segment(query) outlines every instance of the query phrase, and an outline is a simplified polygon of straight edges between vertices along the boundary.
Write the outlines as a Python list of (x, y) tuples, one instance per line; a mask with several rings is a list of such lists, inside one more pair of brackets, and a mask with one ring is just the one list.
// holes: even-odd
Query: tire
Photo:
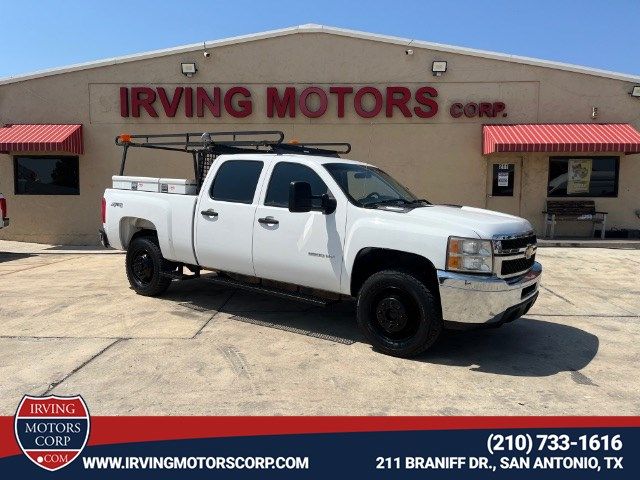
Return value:
[(443, 322), (438, 312), (437, 300), (425, 285), (412, 274), (394, 270), (386, 270), (374, 274), (365, 281), (360, 290), (357, 303), (357, 320), (361, 329), (374, 348), (388, 355), (407, 358), (415, 356), (425, 351), (437, 341), (443, 329)]
[(127, 277), (131, 286), (137, 294), (145, 296), (158, 296), (166, 292), (171, 283), (171, 278), (162, 275), (162, 272), (170, 271), (175, 268), (174, 264), (164, 259), (156, 239), (148, 236), (135, 238), (130, 244), (126, 256), (126, 269)]

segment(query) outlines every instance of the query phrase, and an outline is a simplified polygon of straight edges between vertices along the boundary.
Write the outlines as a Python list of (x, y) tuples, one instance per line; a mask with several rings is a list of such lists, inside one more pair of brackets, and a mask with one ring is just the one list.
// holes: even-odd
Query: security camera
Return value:
[(207, 51), (204, 51), (203, 54), (204, 58), (209, 58), (211, 55), (211, 53)]
[(405, 49), (405, 54), (408, 55), (413, 55), (414, 51), (411, 49), (407, 49), (406, 51)]

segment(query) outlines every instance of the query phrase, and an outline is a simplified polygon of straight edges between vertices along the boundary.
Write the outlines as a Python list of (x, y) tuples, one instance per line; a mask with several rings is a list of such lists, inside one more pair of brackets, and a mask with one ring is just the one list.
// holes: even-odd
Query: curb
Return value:
[(640, 249), (640, 240), (631, 239), (631, 240), (622, 239), (618, 240), (603, 240), (587, 239), (583, 240), (575, 239), (539, 239), (537, 241), (537, 246), (541, 248), (549, 247), (572, 248), (595, 248), (618, 249)]

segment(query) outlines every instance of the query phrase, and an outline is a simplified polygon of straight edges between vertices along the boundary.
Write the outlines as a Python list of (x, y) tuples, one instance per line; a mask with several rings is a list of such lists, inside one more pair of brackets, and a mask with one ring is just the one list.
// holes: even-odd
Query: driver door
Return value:
[(320, 174), (330, 177), (327, 172), (317, 172), (309, 166), (294, 162), (282, 161), (274, 164), (269, 175), (268, 185), (256, 210), (253, 239), (253, 257), (256, 276), (273, 280), (336, 292), (340, 291), (340, 279), (342, 270), (344, 235), (346, 219), (346, 200), (342, 196), (336, 197), (338, 205), (333, 214), (325, 215), (320, 209), (320, 200), (315, 203), (313, 211), (301, 213), (288, 212), (289, 184), (295, 181), (305, 181), (311, 185), (313, 196), (328, 193), (333, 196)]

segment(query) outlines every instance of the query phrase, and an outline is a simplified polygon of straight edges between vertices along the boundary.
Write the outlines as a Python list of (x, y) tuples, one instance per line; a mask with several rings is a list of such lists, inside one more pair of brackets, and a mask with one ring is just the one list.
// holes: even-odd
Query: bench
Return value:
[(546, 237), (548, 228), (550, 225), (550, 234), (549, 238), (554, 238), (556, 221), (589, 221), (593, 223), (592, 237), (595, 235), (596, 225), (601, 223), (601, 239), (605, 239), (605, 233), (607, 212), (600, 212), (596, 211), (595, 202), (592, 200), (578, 201), (555, 201), (547, 200), (546, 209), (542, 212), (545, 216), (545, 225), (544, 234)]

